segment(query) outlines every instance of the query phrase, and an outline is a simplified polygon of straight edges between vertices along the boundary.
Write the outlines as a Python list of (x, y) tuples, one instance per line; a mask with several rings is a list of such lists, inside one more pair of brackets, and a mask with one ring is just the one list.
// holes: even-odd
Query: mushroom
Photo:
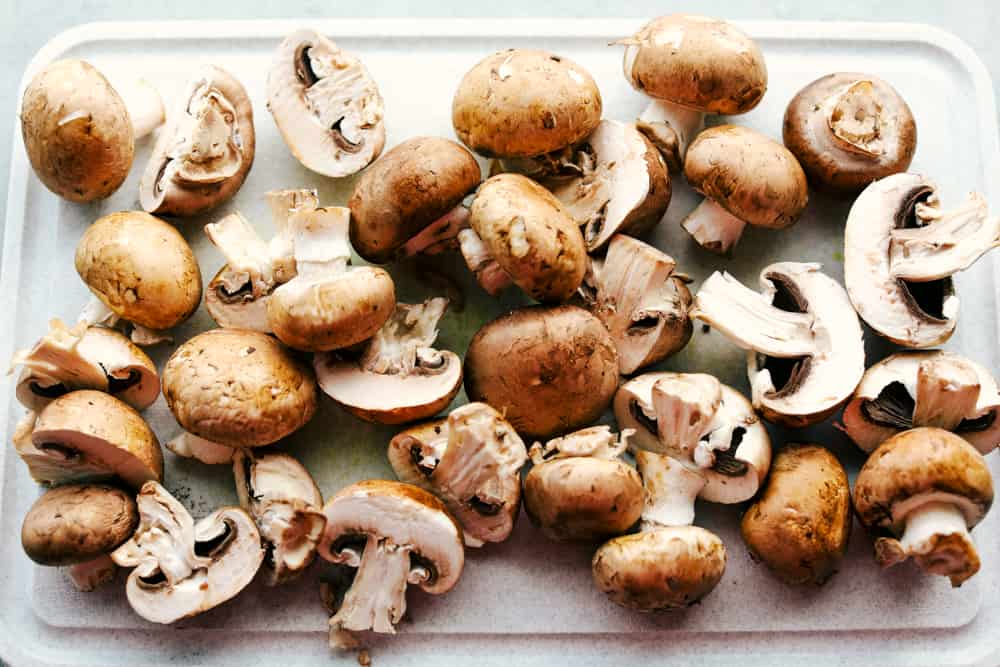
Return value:
[(385, 323), (395, 308), (395, 288), (391, 276), (381, 268), (366, 266), (351, 268), (348, 235), (350, 211), (343, 207), (325, 208), (299, 208), (291, 213), (288, 223), (294, 250), (296, 276), (274, 290), (267, 302), (268, 322), (275, 335), (288, 346), (299, 350), (315, 352), (335, 350), (351, 346), (371, 338)]
[(35, 501), (24, 518), (21, 529), (21, 543), (26, 554), (36, 563), (46, 566), (69, 566), (67, 573), (78, 590), (88, 592), (113, 579), (117, 568), (108, 555), (116, 548), (130, 538), (139, 521), (136, 504), (132, 496), (112, 486), (72, 484), (49, 489)]
[(301, 29), (286, 37), (278, 48), (267, 78), (268, 108), (288, 148), (302, 165), (314, 172), (334, 178), (348, 176), (361, 170), (377, 158), (384, 146), (383, 101), (377, 85), (362, 62), (313, 30)]
[(615, 395), (614, 412), (619, 427), (634, 431), (630, 443), (646, 487), (646, 506), (642, 514), (644, 524), (678, 526), (692, 524), (696, 498), (718, 503), (731, 504), (746, 501), (755, 495), (765, 479), (770, 465), (771, 449), (769, 436), (750, 404), (740, 393), (710, 375), (661, 372), (644, 374), (625, 383)]
[(163, 122), (163, 104), (157, 91), (145, 81), (116, 90), (101, 73), (86, 61), (66, 59), (51, 63), (35, 76), (24, 91), (20, 115), (23, 142), (30, 162), (37, 176), (49, 190), (61, 197), (74, 202), (90, 202), (108, 197), (120, 187), (129, 173), (134, 157), (134, 142), (146, 135)]
[(763, 55), (754, 41), (740, 29), (725, 21), (697, 15), (675, 14), (653, 19), (632, 36), (615, 43), (625, 45), (623, 68), (625, 77), (634, 88), (655, 99), (640, 118), (638, 125), (661, 151), (672, 170), (679, 171), (683, 168), (687, 147), (703, 126), (705, 113), (733, 115), (746, 113), (757, 106), (767, 89), (768, 75)]
[(526, 511), (533, 524), (539, 527), (546, 536), (555, 540), (591, 541), (602, 540), (627, 532), (640, 518), (644, 501), (643, 483), (638, 473), (619, 459), (625, 448), (629, 431), (623, 432), (618, 440), (607, 426), (594, 426), (549, 441), (544, 445), (535, 442), (530, 451), (533, 465), (524, 480), (524, 502)]
[(913, 159), (917, 142), (917, 128), (909, 107), (895, 89), (881, 78), (868, 74), (849, 72), (838, 72), (819, 78), (802, 88), (790, 101), (784, 115), (783, 130), (784, 143), (800, 162), (812, 186), (818, 189), (844, 195), (854, 195), (874, 181), (896, 173), (905, 172)]
[(30, 348), (15, 353), (10, 372), (17, 366), (23, 367), (17, 381), (16, 394), (18, 401), (30, 410), (40, 411), (55, 398), (79, 389), (95, 389), (116, 396), (138, 410), (144, 409), (153, 403), (159, 394), (159, 377), (155, 366), (148, 356), (119, 332), (104, 327), (79, 324), (69, 328), (58, 318), (49, 322), (49, 331)]
[(521, 496), (520, 471), (527, 459), (525, 445), (509, 423), (494, 409), (483, 403), (470, 403), (452, 411), (447, 418), (412, 427), (398, 434), (391, 440), (388, 451), (389, 462), (398, 478), (403, 482), (420, 487), (438, 496), (461, 525), (466, 547), (481, 547), (487, 542), (503, 542), (510, 536), (520, 509)]
[(853, 397), (844, 410), (843, 427), (848, 436), (864, 451), (870, 453), (889, 437), (907, 429), (924, 426), (940, 428), (957, 433), (984, 455), (1000, 446), (1000, 391), (990, 371), (976, 362), (950, 352), (932, 350), (928, 351), (907, 351), (895, 354), (870, 367), (865, 373)]
[(145, 483), (138, 494), (139, 526), (130, 539), (111, 554), (116, 565), (133, 569), (128, 578), (126, 589), (127, 598), (134, 611), (145, 619), (156, 623), (167, 624), (205, 612), (234, 597), (253, 580), (264, 558), (259, 532), (247, 512), (236, 507), (222, 507), (195, 523), (187, 509), (156, 481)]
[(312, 417), (316, 408), (316, 386), (312, 371), (272, 337), (258, 332), (230, 329), (213, 329), (191, 338), (178, 348), (167, 361), (162, 372), (162, 392), (169, 408), (183, 429), (190, 433), (218, 444), (235, 448), (265, 446), (286, 437), (306, 424)]
[(960, 300), (954, 291), (952, 275), (967, 268), (988, 251), (1000, 244), (1000, 216), (989, 216), (987, 204), (982, 195), (972, 192), (964, 204), (947, 211), (941, 211), (936, 185), (922, 176), (913, 174), (896, 174), (871, 183), (856, 199), (850, 211), (845, 228), (845, 282), (850, 299), (861, 318), (877, 333), (902, 346), (922, 348), (941, 344), (950, 338), (957, 323)]
[(354, 644), (351, 631), (373, 630), (379, 633), (395, 633), (395, 626), (406, 612), (406, 587), (413, 583), (432, 595), (443, 594), (452, 589), (458, 581), (464, 565), (464, 551), (461, 528), (435, 496), (415, 486), (392, 481), (366, 480), (344, 488), (326, 503), (323, 510), (328, 523), (318, 550), (323, 559), (351, 567), (357, 570), (339, 608), (330, 620), (330, 640), (333, 647), (348, 647)]
[(267, 584), (273, 586), (298, 578), (315, 559), (317, 546), (325, 527), (326, 519), (322, 512), (322, 498), (314, 479), (300, 462), (287, 454), (269, 453), (256, 456), (249, 450), (238, 450), (233, 463), (233, 471), (240, 504), (253, 518), (260, 532), (265, 548), (264, 562), (268, 572)]
[(720, 125), (700, 133), (688, 150), (683, 171), (689, 185), (706, 198), (681, 222), (682, 226), (700, 246), (714, 253), (728, 255), (738, 241), (746, 224), (771, 229), (783, 229), (795, 223), (806, 207), (808, 196), (806, 176), (794, 155), (785, 147), (762, 134), (750, 129), (733, 125)]
[(467, 149), (452, 141), (436, 137), (414, 137), (392, 148), (360, 176), (356, 183), (349, 204), (351, 214), (350, 243), (362, 258), (375, 263), (387, 262), (399, 256), (409, 256), (422, 252), (429, 253), (453, 243), (459, 229), (467, 225), (468, 213), (462, 202), (481, 182), (481, 168)]
[(472, 150), (486, 157), (513, 158), (530, 158), (557, 151), (577, 143), (591, 133), (601, 120), (602, 106), (600, 91), (589, 73), (573, 61), (546, 51), (529, 49), (509, 49), (491, 55), (478, 63), (464, 75), (454, 96), (452, 108), (452, 122), (458, 138)]
[(583, 282), (588, 292), (584, 299), (589, 310), (601, 320), (608, 329), (617, 349), (621, 374), (630, 375), (641, 368), (657, 363), (682, 349), (690, 340), (693, 329), (688, 313), (692, 298), (686, 283), (690, 280), (686, 275), (674, 272), (676, 265), (673, 258), (647, 244), (619, 233), (611, 239), (605, 259), (591, 258), (591, 270)]
[(761, 561), (779, 578), (789, 584), (822, 584), (835, 574), (847, 550), (852, 524), (849, 481), (846, 472), (835, 456), (821, 445), (787, 445), (776, 455), (772, 464), (768, 483), (761, 496), (744, 514), (741, 525), (742, 536), (754, 560)]
[(145, 212), (125, 211), (108, 214), (94, 222), (83, 234), (76, 247), (75, 264), (77, 272), (95, 297), (81, 319), (88, 324), (120, 318), (134, 324), (133, 341), (142, 345), (147, 335), (158, 341), (157, 335), (184, 322), (197, 310), (201, 297), (201, 275), (197, 261), (189, 245), (174, 227)]
[(16, 451), (26, 464), (33, 479), (44, 484), (51, 484), (118, 478), (137, 490), (147, 480), (161, 480), (163, 476), (163, 459), (159, 443), (154, 433), (138, 413), (127, 404), (103, 392), (91, 390), (78, 390), (56, 398), (38, 413), (30, 412), (17, 425), (13, 438)]
[(761, 293), (755, 293), (727, 273), (714, 272), (703, 284), (696, 296), (690, 315), (714, 327), (738, 346), (747, 350), (747, 367), (754, 407), (769, 421), (797, 428), (818, 423), (834, 413), (853, 393), (864, 372), (864, 347), (861, 327), (844, 290), (836, 281), (820, 272), (820, 265), (813, 263), (779, 262), (765, 267), (760, 274)]
[(562, 203), (566, 211), (582, 228), (589, 252), (600, 251), (616, 233), (638, 236), (648, 231), (661, 219), (671, 200), (671, 182), (662, 158), (654, 147), (634, 125), (603, 119), (576, 149), (580, 175), (567, 179), (561, 179), (550, 186), (553, 193)]
[(558, 302), (568, 299), (581, 284), (586, 270), (587, 252), (583, 237), (575, 221), (555, 197), (539, 184), (519, 174), (502, 174), (492, 177), (481, 185), (471, 206), (469, 222), (472, 228), (462, 230), (458, 235), (462, 255), (482, 287), (492, 296), (514, 283), (535, 300), (546, 302)]
[(255, 136), (252, 107), (247, 92), (241, 83), (228, 72), (216, 66), (207, 65), (200, 68), (189, 82), (169, 115), (166, 127), (159, 136), (140, 183), (140, 202), (145, 211), (163, 215), (188, 216), (198, 215), (231, 199), (241, 187), (253, 163), (255, 152)]
[(432, 348), (438, 334), (437, 325), (448, 304), (447, 299), (438, 297), (427, 300), (421, 304), (397, 304), (392, 315), (373, 336), (359, 356), (335, 353), (321, 353), (314, 356), (314, 368), (320, 388), (340, 406), (365, 421), (387, 424), (401, 424), (431, 417), (446, 407), (460, 390), (462, 382), (462, 366), (459, 358), (454, 352)]
[(980, 560), (969, 532), (989, 511), (994, 495), (991, 474), (983, 458), (975, 448), (960, 437), (942, 429), (922, 427), (900, 433), (883, 442), (868, 459), (857, 476), (853, 493), (854, 508), (861, 522), (875, 534), (875, 558), (882, 567), (889, 567), (912, 557), (926, 573), (949, 577), (956, 588), (979, 571)]
[(523, 437), (546, 438), (583, 427), (595, 421), (610, 403), (618, 384), (618, 356), (608, 332), (597, 318), (579, 307), (564, 305), (552, 307), (535, 306), (517, 309), (482, 326), (471, 341), (465, 357), (465, 389), (470, 401), (483, 401), (500, 412)]

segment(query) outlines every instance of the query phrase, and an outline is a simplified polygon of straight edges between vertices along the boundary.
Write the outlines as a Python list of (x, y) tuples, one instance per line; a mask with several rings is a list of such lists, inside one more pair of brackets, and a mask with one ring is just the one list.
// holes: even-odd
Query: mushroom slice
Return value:
[(686, 285), (686, 276), (674, 273), (675, 265), (674, 259), (647, 244), (620, 233), (612, 238), (605, 258), (598, 268), (593, 262), (585, 282), (592, 284), (594, 292), (589, 308), (607, 327), (618, 351), (620, 372), (627, 376), (641, 368), (659, 362), (683, 348), (690, 339), (693, 329), (688, 313), (692, 297)]
[(867, 370), (850, 403), (845, 407), (843, 419), (844, 430), (861, 449), (870, 453), (882, 442), (897, 433), (914, 427), (933, 426), (954, 432), (969, 442), (984, 456), (1000, 445), (1000, 390), (988, 369), (968, 359), (949, 352), (931, 350), (902, 352), (884, 359)]
[(290, 34), (278, 47), (267, 81), (268, 107), (287, 145), (295, 157), (309, 170), (331, 177), (349, 176), (363, 169), (381, 153), (385, 142), (385, 129), (383, 121), (383, 101), (375, 82), (361, 61), (315, 31), (303, 29)]
[(783, 262), (765, 267), (760, 275), (761, 293), (752, 292), (727, 273), (716, 272), (705, 281), (695, 298), (691, 316), (711, 325), (740, 347), (748, 350), (747, 364), (754, 405), (766, 419), (795, 428), (817, 423), (837, 410), (853, 393), (864, 373), (864, 351), (861, 327), (844, 290), (838, 283), (821, 272), (819, 264)]
[(95, 389), (116, 396), (138, 410), (142, 410), (154, 402), (159, 394), (159, 377), (152, 361), (145, 353), (120, 333), (109, 328), (79, 324), (69, 328), (58, 318), (49, 322), (49, 331), (30, 349), (22, 350), (15, 354), (11, 370), (18, 365), (23, 367), (17, 383), (16, 394), (19, 401), (30, 410), (41, 410), (55, 398), (78, 389)]
[(311, 475), (300, 462), (286, 454), (273, 453), (256, 456), (248, 450), (239, 450), (233, 462), (233, 469), (240, 505), (249, 512), (258, 526), (266, 549), (265, 564), (269, 572), (267, 583), (272, 586), (290, 581), (298, 577), (315, 559), (317, 545), (323, 533), (326, 521), (322, 511), (322, 496)]
[(581, 227), (589, 252), (599, 251), (616, 233), (639, 235), (646, 232), (658, 222), (667, 208), (671, 195), (670, 180), (662, 159), (649, 141), (633, 125), (611, 120), (603, 120), (577, 149), (588, 157), (579, 161), (581, 173), (578, 177), (553, 184), (550, 189)]
[(865, 189), (852, 206), (845, 228), (845, 282), (850, 299), (861, 318), (879, 334), (903, 346), (921, 348), (943, 343), (952, 335), (957, 322), (959, 303), (951, 276), (969, 266), (985, 253), (1000, 244), (1000, 217), (988, 215), (987, 206), (980, 194), (971, 194), (965, 204), (949, 211), (940, 210), (936, 186), (922, 175), (896, 174), (874, 182)]
[(264, 558), (259, 532), (250, 516), (241, 508), (223, 507), (195, 523), (188, 511), (159, 483), (151, 481), (143, 485), (137, 498), (140, 519), (138, 528), (131, 539), (112, 553), (112, 558), (117, 565), (134, 569), (128, 579), (125, 593), (135, 613), (152, 622), (167, 624), (202, 613), (234, 597), (252, 581)]
[(162, 451), (155, 435), (139, 414), (127, 404), (105, 393), (92, 390), (78, 390), (56, 398), (38, 413), (29, 412), (16, 427), (13, 440), (18, 454), (27, 465), (33, 479), (43, 484), (58, 484), (67, 482), (119, 478), (133, 488), (138, 488), (148, 480), (161, 480), (163, 475)]
[(253, 163), (255, 152), (255, 133), (250, 99), (243, 85), (229, 73), (215, 66), (208, 65), (201, 68), (189, 82), (169, 115), (167, 125), (159, 137), (140, 183), (140, 202), (145, 211), (166, 215), (193, 216), (224, 203), (240, 189)]
[(461, 529), (437, 498), (420, 488), (403, 483), (369, 479), (344, 488), (325, 504), (326, 528), (318, 551), (325, 560), (355, 568), (357, 572), (337, 611), (330, 620), (332, 647), (352, 646), (351, 631), (373, 630), (380, 633), (394, 633), (396, 625), (406, 611), (406, 587), (413, 583), (432, 595), (446, 593), (457, 583), (464, 565), (464, 550)]
[(520, 509), (521, 494), (520, 471), (527, 459), (525, 445), (516, 432), (497, 411), (484, 403), (470, 403), (451, 412), (446, 419), (409, 429), (395, 436), (390, 443), (388, 453), (390, 463), (399, 480), (424, 488), (441, 498), (449, 510), (462, 526), (466, 546), (481, 547), (486, 542), (502, 542), (510, 536)]
[(626, 429), (617, 438), (608, 425), (600, 425), (579, 430), (564, 436), (552, 439), (543, 444), (538, 442), (534, 443), (528, 452), (534, 465), (540, 465), (547, 461), (565, 458), (584, 457), (606, 460), (616, 460), (626, 451), (628, 438), (634, 434), (634, 430)]

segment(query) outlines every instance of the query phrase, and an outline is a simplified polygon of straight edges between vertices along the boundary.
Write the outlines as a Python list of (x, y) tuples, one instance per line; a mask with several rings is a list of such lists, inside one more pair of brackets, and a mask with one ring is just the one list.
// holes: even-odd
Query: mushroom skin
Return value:
[(883, 567), (890, 567), (912, 557), (925, 573), (949, 577), (953, 586), (957, 587), (977, 573), (980, 567), (980, 559), (969, 531), (989, 512), (994, 494), (991, 474), (981, 454), (962, 438), (942, 429), (922, 427), (900, 433), (883, 442), (867, 460), (856, 478), (853, 494), (854, 509), (859, 519), (876, 537), (874, 547), (876, 561)]
[(509, 49), (489, 56), (478, 63), (464, 75), (453, 98), (452, 121), (457, 136), (469, 148), (482, 156), (507, 158), (532, 157), (552, 152), (577, 143), (593, 131), (600, 121), (603, 107), (599, 89), (589, 73), (573, 61), (546, 51), (529, 49)]
[(762, 494), (743, 516), (741, 523), (741, 533), (753, 559), (764, 564), (781, 580), (791, 585), (806, 584), (821, 585), (836, 573), (848, 547), (852, 523), (850, 489), (846, 472), (835, 456), (822, 446), (806, 444), (791, 444), (779, 451), (773, 460), (767, 485)]
[(618, 355), (608, 332), (597, 318), (578, 306), (536, 306), (517, 309), (482, 326), (473, 337), (465, 356), (465, 389), (470, 400), (484, 402), (499, 410), (523, 437), (546, 438), (583, 427), (595, 421), (609, 404), (618, 385)]
[(874, 75), (852, 72), (837, 72), (821, 77), (803, 87), (787, 105), (783, 122), (783, 142), (801, 163), (811, 185), (817, 189), (843, 195), (855, 194), (874, 181), (896, 173), (905, 172), (913, 159), (917, 143), (917, 128), (909, 106), (889, 83)]

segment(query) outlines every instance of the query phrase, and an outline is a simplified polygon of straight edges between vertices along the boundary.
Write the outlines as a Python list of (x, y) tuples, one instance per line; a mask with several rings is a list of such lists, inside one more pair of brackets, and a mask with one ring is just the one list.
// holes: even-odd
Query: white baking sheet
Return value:
[[(997, 664), (1000, 642), (994, 629), (1000, 605), (1000, 520), (995, 512), (976, 530), (984, 571), (958, 591), (907, 566), (880, 573), (871, 560), (869, 539), (857, 528), (843, 571), (823, 588), (789, 589), (749, 561), (738, 534), (739, 507), (701, 505), (695, 522), (719, 533), (730, 551), (726, 576), (714, 594), (688, 612), (655, 616), (634, 615), (607, 603), (591, 586), (589, 560), (594, 547), (556, 545), (544, 539), (523, 516), (511, 541), (468, 554), (466, 573), (453, 593), (437, 598), (411, 591), (410, 616), (397, 637), (375, 639), (372, 656), (378, 665), (433, 660), (445, 664), (620, 663), (628, 657), (686, 657), (686, 662), (771, 665), (807, 659), (816, 664)], [(76, 593), (58, 571), (34, 567), (19, 549), (20, 519), (39, 492), (10, 446), (0, 449), (0, 654), (14, 664), (308, 664), (355, 658), (325, 649), (326, 616), (315, 592), (322, 565), (288, 588), (273, 590), (254, 584), (232, 603), (171, 628), (146, 623), (131, 613), (120, 584), (93, 594)], [(783, 107), (799, 86), (835, 69), (869, 71), (890, 80), (909, 102), (919, 125), (919, 146), (913, 168), (939, 180), (946, 206), (974, 188), (996, 201), (997, 127), (991, 84), (980, 61), (956, 38), (931, 28), (908, 25), (753, 22), (743, 25), (762, 44), (770, 73), (770, 89), (758, 109), (737, 120), (779, 139)], [(364, 59), (387, 100), (388, 146), (420, 133), (451, 137), (450, 101), (460, 76), (480, 58), (497, 49), (524, 46), (545, 47), (578, 61), (593, 74), (602, 90), (607, 117), (631, 120), (646, 103), (620, 75), (620, 50), (606, 43), (634, 31), (643, 21), (355, 20), (309, 23)], [(264, 83), (271, 53), (282, 37), (304, 21), (88, 25), (58, 36), (38, 54), (27, 73), (60, 56), (84, 57), (114, 78), (146, 77), (169, 99), (199, 63), (212, 63), (232, 71), (249, 89), (256, 113), (257, 161), (240, 194), (224, 209), (178, 224), (198, 254), (206, 281), (223, 262), (200, 228), (236, 208), (267, 233), (270, 225), (261, 195), (273, 188), (316, 187), (324, 204), (344, 204), (353, 181), (333, 182), (306, 171), (288, 153), (265, 108)], [(139, 167), (111, 200), (85, 207), (60, 201), (31, 176), (16, 127), (0, 289), (0, 360), (39, 336), (49, 316), (73, 317), (88, 294), (72, 268), (74, 246), (85, 226), (104, 213), (137, 206)], [(676, 224), (697, 200), (678, 178), (667, 218), (652, 237), (698, 283), (714, 269), (724, 267), (752, 285), (761, 267), (778, 260), (818, 260), (835, 277), (842, 278), (841, 229), (849, 204), (814, 195), (799, 225), (780, 234), (748, 229), (733, 261), (723, 261), (698, 249)], [(383, 452), (393, 429), (359, 423), (326, 401), (314, 422), (280, 446), (303, 460), (327, 496), (359, 478), (392, 476)], [(996, 284), (992, 260), (984, 260), (958, 280), (964, 308), (957, 334), (949, 345), (998, 370)], [(183, 461), (167, 453), (167, 484), (198, 517), (235, 500), (229, 469)], [(742, 353), (716, 334), (697, 331), (690, 345), (663, 368), (710, 371), (746, 391)], [(513, 292), (499, 302), (484, 297), (452, 261), (470, 297), (463, 312), (446, 314), (439, 345), (461, 353), (478, 324), (521, 302)], [(800, 432), (771, 431), (777, 446), (790, 440), (813, 440), (829, 446), (853, 472), (863, 458), (829, 425)], [(0, 424), (8, 438), (21, 412), (7, 383), (0, 388)], [(161, 400), (145, 414), (163, 442), (179, 431)], [(401, 299), (419, 299), (434, 292), (405, 270), (394, 270)], [(203, 308), (180, 332), (180, 340), (213, 325)], [(869, 335), (869, 364), (889, 352), (883, 342)], [(144, 143), (135, 161), (143, 165), (151, 144)], [(162, 364), (168, 349), (153, 355)], [(990, 462), (999, 474), (998, 454)]]

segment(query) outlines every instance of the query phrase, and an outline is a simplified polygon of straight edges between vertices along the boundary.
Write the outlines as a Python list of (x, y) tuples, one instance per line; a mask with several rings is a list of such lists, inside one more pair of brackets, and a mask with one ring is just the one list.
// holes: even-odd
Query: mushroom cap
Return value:
[(193, 337), (178, 348), (167, 361), (162, 374), (162, 390), (168, 406), (183, 429), (201, 437), (230, 447), (253, 447), (271, 444), (298, 430), (312, 418), (317, 404), (315, 380), (312, 371), (272, 337), (256, 332), (233, 329), (214, 329)]
[(687, 150), (684, 166), (684, 174), (690, 186), (747, 224), (773, 229), (782, 229), (796, 222), (805, 208), (808, 200), (808, 190), (806, 176), (794, 155), (781, 144), (754, 130), (734, 125), (720, 125), (700, 132)]
[[(127, 404), (103, 392), (91, 390), (78, 390), (55, 399), (39, 413), (30, 436), (30, 445), (40, 466), (36, 469), (29, 460), (29, 469), (36, 481), (56, 483), (87, 478), (117, 477), (136, 490), (149, 480), (161, 480), (163, 476), (162, 450), (154, 433), (138, 413)], [(73, 468), (78, 468), (80, 474), (73, 474)]]
[(143, 209), (151, 213), (175, 216), (195, 216), (228, 201), (241, 187), (253, 163), (255, 154), (255, 135), (252, 106), (246, 88), (231, 74), (215, 65), (201, 66), (171, 110), (166, 126), (160, 133), (140, 183), (140, 200)]
[(869, 528), (900, 532), (905, 518), (904, 503), (916, 497), (933, 494), (951, 496), (964, 515), (968, 527), (972, 528), (985, 516), (992, 504), (994, 492), (991, 474), (981, 454), (962, 438), (942, 429), (922, 427), (902, 432), (883, 442), (867, 460), (858, 474), (853, 492), (854, 509), (862, 523)]
[[(813, 187), (839, 194), (855, 194), (874, 181), (889, 175), (906, 171), (912, 160), (917, 146), (917, 128), (909, 107), (895, 89), (881, 78), (868, 74), (852, 72), (837, 72), (821, 77), (803, 87), (789, 102), (783, 120), (783, 140), (787, 148), (796, 156)], [(860, 96), (877, 104), (872, 131), (879, 144), (877, 151), (861, 150), (836, 135), (831, 127), (831, 112), (835, 112), (834, 97), (860, 82), (867, 84)], [(844, 117), (851, 123), (850, 111), (856, 107), (849, 106)], [(861, 119), (854, 119), (860, 124), (866, 117)]]
[(437, 137), (416, 137), (407, 140), (388, 151), (358, 178), (348, 205), (351, 211), (350, 238), (352, 246), (359, 255), (368, 261), (379, 263), (390, 261), (400, 247), (421, 231), (456, 207), (481, 182), (481, 168), (468, 150), (453, 141)]
[(755, 42), (739, 28), (725, 21), (697, 15), (673, 14), (652, 20), (633, 36), (620, 42), (626, 45), (623, 64), (624, 75), (634, 88), (650, 96), (704, 112), (730, 115), (746, 113), (757, 106), (767, 89), (768, 75), (763, 55)]
[(188, 319), (197, 309), (201, 299), (202, 282), (198, 263), (190, 247), (183, 237), (173, 226), (145, 212), (123, 211), (101, 217), (84, 232), (76, 248), (75, 265), (77, 272), (93, 293), (118, 317), (153, 330), (169, 329)]
[(60, 60), (50, 64), (35, 76), (24, 91), (20, 115), (24, 145), (30, 162), (37, 176), (48, 189), (59, 196), (74, 202), (87, 202), (106, 198), (118, 189), (127, 177), (134, 157), (134, 134), (131, 120), (123, 100), (101, 73), (83, 60)]
[(696, 603), (715, 588), (724, 574), (726, 562), (726, 549), (721, 540), (711, 532), (696, 526), (663, 527), (652, 531), (618, 537), (602, 545), (592, 559), (592, 575), (597, 588), (616, 604), (636, 611), (651, 612), (685, 608)]
[(267, 293), (255, 298), (248, 282), (249, 289), (230, 295), (226, 295), (227, 278), (231, 271), (230, 264), (225, 264), (210, 281), (204, 295), (205, 308), (219, 327), (251, 330), (271, 334), (271, 326), (268, 321), (268, 302), (271, 295)]
[(754, 559), (761, 561), (778, 577), (789, 584), (822, 584), (834, 574), (847, 549), (852, 525), (849, 482), (846, 472), (835, 456), (821, 445), (785, 445), (775, 456), (770, 470), (769, 481), (762, 494), (743, 516), (741, 527), (742, 536)]
[(599, 89), (589, 73), (573, 61), (546, 51), (530, 49), (508, 49), (494, 54), (482, 60), (466, 73), (456, 91), (452, 107), (452, 119), (455, 131), (460, 140), (475, 152), (487, 157), (531, 157), (555, 151), (578, 142), (595, 129), (602, 116), (602, 102)]
[(482, 326), (471, 341), (465, 357), (465, 388), (470, 400), (485, 402), (501, 412), (523, 437), (545, 438), (588, 425), (597, 419), (609, 404), (618, 385), (618, 356), (610, 336), (600, 320), (577, 306), (563, 305), (550, 307), (536, 306), (517, 309)]
[(586, 272), (587, 250), (581, 233), (576, 223), (554, 196), (539, 184), (520, 174), (499, 174), (489, 179), (480, 186), (470, 209), (470, 225), (488, 249), (492, 257), (519, 287), (537, 301), (558, 302), (568, 299), (580, 285)]
[(109, 553), (132, 536), (139, 519), (135, 501), (129, 494), (115, 487), (100, 485), (69, 484), (48, 490), (33, 503), (22, 523), (21, 540), (25, 553), (36, 563), (49, 566), (64, 566), (88, 561)]

